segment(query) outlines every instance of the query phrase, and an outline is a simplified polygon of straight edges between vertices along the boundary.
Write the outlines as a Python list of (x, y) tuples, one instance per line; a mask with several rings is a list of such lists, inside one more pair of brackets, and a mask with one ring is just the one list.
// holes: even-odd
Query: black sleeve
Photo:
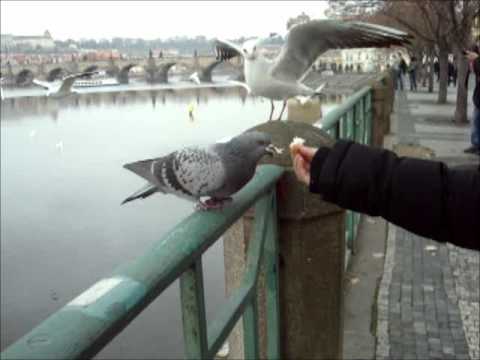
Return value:
[(345, 208), (374, 216), (380, 216), (393, 223), (419, 235), (473, 249), (480, 250), (480, 169), (457, 170), (448, 168), (444, 163), (433, 161), (398, 156), (393, 152), (383, 149), (378, 149), (347, 141), (338, 141), (332, 149), (324, 148), (319, 149), (312, 160), (310, 191), (322, 194), (324, 199)]

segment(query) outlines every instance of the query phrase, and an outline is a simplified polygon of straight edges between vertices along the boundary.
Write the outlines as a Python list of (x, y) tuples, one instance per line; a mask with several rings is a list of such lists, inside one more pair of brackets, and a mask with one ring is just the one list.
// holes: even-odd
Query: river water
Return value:
[[(193, 204), (169, 195), (155, 195), (143, 201), (136, 201), (120, 206), (121, 201), (144, 184), (143, 180), (122, 167), (124, 163), (160, 156), (186, 145), (202, 145), (237, 134), (266, 120), (270, 110), (270, 103), (263, 99), (247, 96), (242, 88), (223, 87), (198, 89), (180, 85), (170, 90), (163, 86), (152, 87), (122, 86), (99, 93), (90, 91), (62, 99), (45, 98), (39, 89), (6, 91), (1, 106), (1, 349), (6, 347), (101, 278), (109, 275), (114, 268), (144, 253), (170, 229), (193, 211)], [(183, 341), (177, 281), (158, 298), (110, 344), (96, 357), (125, 359), (140, 358), (183, 358)], [(224, 302), (223, 242), (219, 241), (203, 256), (207, 318), (211, 319), (215, 310)], [(194, 118), (190, 119), (187, 109), (193, 104)]]

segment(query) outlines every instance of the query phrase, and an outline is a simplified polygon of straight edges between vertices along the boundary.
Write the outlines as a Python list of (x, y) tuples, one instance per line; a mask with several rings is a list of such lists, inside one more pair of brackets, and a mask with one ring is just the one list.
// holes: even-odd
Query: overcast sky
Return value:
[(160, 1), (156, 2), (148, 1), (11, 1), (1, 0), (1, 33), (19, 35), (41, 35), (47, 28), (51, 33), (53, 38), (63, 40), (70, 38), (77, 40), (81, 38), (96, 38), (127, 37), (148, 39), (203, 35), (209, 38), (215, 37), (234, 38), (241, 36), (253, 36), (286, 31), (286, 23), (289, 18), (298, 15), (303, 11), (312, 18), (324, 18), (324, 12), (328, 5), (326, 1)]

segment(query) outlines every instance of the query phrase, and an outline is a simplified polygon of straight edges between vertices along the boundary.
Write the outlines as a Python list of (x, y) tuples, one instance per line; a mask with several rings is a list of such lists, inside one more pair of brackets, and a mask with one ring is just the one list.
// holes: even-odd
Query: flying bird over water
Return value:
[(226, 60), (236, 56), (242, 56), (244, 60), (244, 68), (246, 84), (254, 95), (262, 96), (271, 100), (271, 111), (269, 120), (272, 119), (274, 108), (273, 100), (283, 100), (283, 106), (279, 117), (280, 121), (288, 99), (297, 96), (312, 97), (318, 94), (323, 86), (317, 89), (312, 89), (302, 83), (318, 56), (330, 49), (370, 47), (387, 47), (393, 45), (401, 45), (408, 43), (409, 35), (396, 29), (362, 22), (343, 22), (332, 20), (315, 20), (296, 25), (292, 27), (287, 35), (287, 40), (276, 59), (270, 60), (264, 57), (259, 51), (259, 47), (265, 38), (247, 40), (243, 45), (238, 45), (229, 41), (217, 39), (216, 43), (217, 59)]
[[(122, 204), (136, 199), (145, 198), (157, 192), (176, 195), (189, 200), (198, 201), (197, 207), (204, 210), (221, 208), (226, 203), (232, 200), (231, 196), (247, 184), (254, 175), (256, 166), (261, 157), (267, 154), (273, 154), (279, 150), (272, 145), (269, 135), (261, 132), (245, 132), (224, 143), (217, 143), (204, 147), (189, 147), (178, 150), (163, 157), (135, 162), (124, 165), (125, 168), (144, 178), (148, 183), (142, 188), (124, 200)], [(204, 202), (200, 197), (209, 197)]]
[(74, 74), (64, 77), (60, 83), (57, 82), (53, 83), (43, 81), (36, 79), (33, 80), (33, 83), (46, 89), (47, 89), (47, 96), (52, 97), (58, 98), (67, 96), (78, 92), (72, 87), (76, 79), (87, 77), (99, 73), (96, 71), (88, 71)]

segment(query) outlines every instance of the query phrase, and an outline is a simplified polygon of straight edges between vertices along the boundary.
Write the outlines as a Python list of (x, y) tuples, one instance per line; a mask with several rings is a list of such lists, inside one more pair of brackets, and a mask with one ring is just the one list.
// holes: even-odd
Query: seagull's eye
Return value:
[(245, 48), (243, 49), (244, 53), (247, 53), (247, 50)]
[(253, 51), (256, 51), (256, 46), (254, 46), (253, 49)]

